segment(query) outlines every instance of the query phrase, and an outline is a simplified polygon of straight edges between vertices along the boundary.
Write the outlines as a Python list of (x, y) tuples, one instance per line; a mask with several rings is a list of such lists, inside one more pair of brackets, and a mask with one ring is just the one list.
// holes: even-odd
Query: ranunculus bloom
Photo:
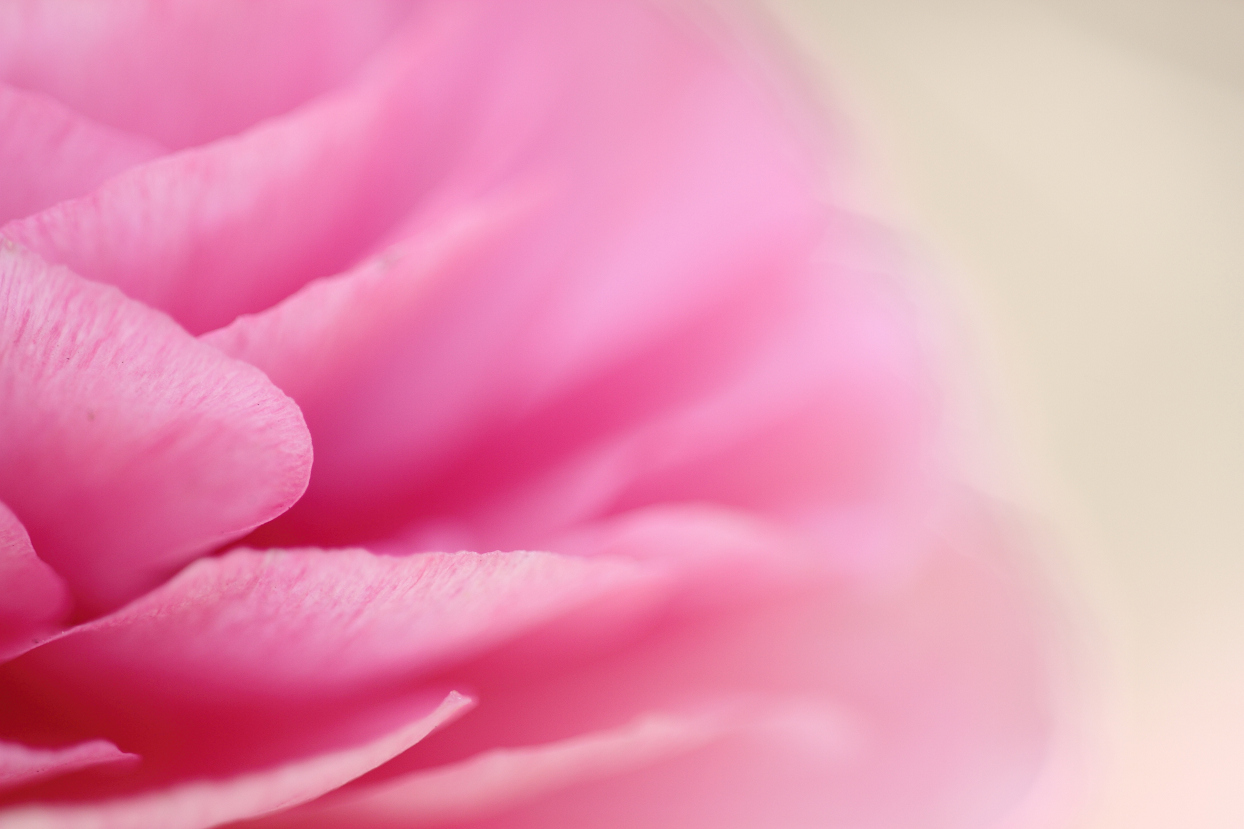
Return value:
[(922, 318), (881, 233), (844, 209), (826, 131), (759, 38), (698, 3), (628, 0), (116, 0), (13, 0), (0, 6), (0, 702), (0, 825), (7, 827), (205, 827), (261, 817), (262, 826), (695, 827), (974, 827), (995, 825), (1026, 795), (1045, 760), (1052, 717), (1044, 624), (990, 506), (955, 485)]

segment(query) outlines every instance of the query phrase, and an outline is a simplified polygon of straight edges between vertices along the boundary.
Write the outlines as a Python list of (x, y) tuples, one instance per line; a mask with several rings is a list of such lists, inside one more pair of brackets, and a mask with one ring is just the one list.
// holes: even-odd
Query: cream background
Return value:
[(1092, 757), (1075, 773), (1084, 793), (1076, 819), (1044, 822), (1094, 829), (1241, 829), (1244, 819), (1244, 0), (767, 0), (852, 128), (879, 197), (875, 206), (914, 242), (915, 252), (952, 286), (952, 304), (965, 309), (968, 344), (1012, 453), (1009, 495), (1051, 520), (1050, 568), (1063, 583), (1092, 679), (1078, 692), (1088, 717)]

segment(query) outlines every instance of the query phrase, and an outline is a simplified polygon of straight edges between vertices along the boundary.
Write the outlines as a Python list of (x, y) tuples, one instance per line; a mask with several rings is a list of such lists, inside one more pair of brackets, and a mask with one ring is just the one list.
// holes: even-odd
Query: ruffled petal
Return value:
[(94, 740), (58, 748), (39, 748), (16, 743), (0, 741), (0, 791), (80, 770), (98, 766), (133, 763), (138, 761), (138, 756), (121, 751), (112, 743), (102, 740)]
[(0, 7), (0, 77), (11, 84), (49, 94), (99, 122), (147, 136), (176, 149), (232, 134), (266, 117), (282, 113), (347, 79), (382, 41), (411, 4), (405, 0), (358, 0), (345, 4), (331, 0), (223, 0), (206, 4), (185, 0), (119, 0), (104, 7), (61, 0), (15, 0)]
[(194, 340), (163, 315), (124, 298), (117, 290), (83, 280), (5, 241), (0, 252), (0, 495), (26, 528), (40, 557), (56, 569), (88, 610), (112, 608), (152, 586), (188, 560), (286, 510), (304, 490), (311, 461), (310, 439), (297, 407), (255, 369)]
[(430, 732), (463, 712), (471, 703), (468, 698), (453, 691), (438, 704), (416, 706), (407, 722), (371, 741), (250, 773), (222, 779), (186, 782), (142, 794), (81, 804), (34, 805), (0, 810), (0, 823), (10, 829), (203, 829), (295, 806), (333, 790), (377, 766), (425, 738)]
[(35, 636), (68, 613), (70, 598), (65, 583), (51, 568), (36, 555), (25, 529), (4, 503), (0, 502), (0, 660), (23, 651), (35, 643)]
[(50, 98), (0, 84), (0, 224), (23, 217), (63, 200), (84, 195), (109, 178), (129, 168), (163, 154), (165, 150), (156, 142), (99, 125), (65, 108)]

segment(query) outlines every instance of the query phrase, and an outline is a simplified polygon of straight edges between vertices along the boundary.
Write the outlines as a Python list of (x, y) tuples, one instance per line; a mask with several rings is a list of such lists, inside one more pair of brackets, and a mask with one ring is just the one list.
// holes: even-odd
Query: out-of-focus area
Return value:
[(1238, 829), (1244, 825), (1244, 2), (1224, 0), (767, 0), (847, 119), (885, 212), (956, 295), (951, 298), (967, 318), (969, 350), (1011, 453), (1013, 497), (1050, 521), (1052, 569), (1062, 582), (1090, 675), (1083, 693), (1094, 751), (1081, 776), (1088, 795), (1072, 825), (1089, 829)]

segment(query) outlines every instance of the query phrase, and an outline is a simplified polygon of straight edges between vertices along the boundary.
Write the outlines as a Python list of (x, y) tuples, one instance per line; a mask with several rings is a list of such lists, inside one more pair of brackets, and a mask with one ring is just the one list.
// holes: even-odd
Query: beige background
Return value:
[(1069, 614), (1094, 677), (1080, 693), (1096, 751), (1076, 776), (1087, 792), (1072, 825), (1094, 829), (1240, 829), (1244, 822), (1244, 0), (767, 0), (849, 122), (874, 183), (875, 208), (906, 233), (918, 257), (931, 264), (968, 320), (966, 337), (1012, 455), (1009, 494), (1051, 519), (1050, 564), (1076, 611)]

